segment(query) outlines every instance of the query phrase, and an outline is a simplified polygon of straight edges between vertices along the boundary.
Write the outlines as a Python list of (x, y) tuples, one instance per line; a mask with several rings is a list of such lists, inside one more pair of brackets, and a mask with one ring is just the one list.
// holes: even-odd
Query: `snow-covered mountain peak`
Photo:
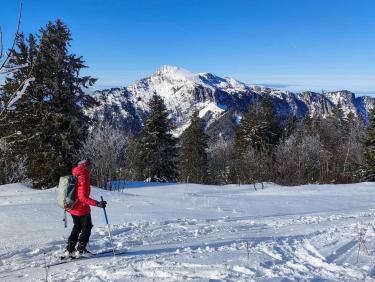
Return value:
[(248, 86), (246, 84), (235, 79), (230, 77), (227, 77), (225, 78), (227, 82), (230, 87), (239, 91), (244, 91), (248, 89)]
[(325, 93), (326, 96), (333, 100), (334, 100), (335, 104), (338, 104), (338, 102), (342, 103), (342, 100), (351, 100), (355, 99), (355, 95), (354, 93), (347, 90), (339, 90), (341, 91), (331, 92)]
[(196, 82), (197, 78), (197, 75), (189, 71), (179, 67), (168, 65), (164, 65), (158, 69), (153, 76), (157, 76), (169, 79), (173, 81), (191, 81)]
[(211, 73), (200, 73), (199, 76), (201, 81), (206, 84), (232, 93), (235, 92), (242, 92), (250, 89), (249, 88), (245, 83), (244, 83), (237, 80), (233, 78), (229, 77), (222, 78)]
[(272, 99), (276, 110), (280, 117), (285, 118), (291, 115), (301, 118), (308, 116), (320, 116), (324, 118), (329, 116), (334, 108), (340, 103), (345, 115), (353, 112), (355, 116), (361, 116), (367, 123), (368, 119), (368, 112), (375, 104), (375, 99), (371, 97), (356, 97), (354, 93), (343, 90), (334, 92), (320, 93), (309, 91), (298, 93), (256, 85), (248, 85), (228, 76), (224, 78), (208, 72), (194, 73), (179, 67), (168, 65), (163, 65), (155, 73), (148, 77), (143, 78), (124, 88), (117, 88), (99, 91), (93, 95), (102, 104), (92, 113), (98, 116), (114, 122), (120, 126), (140, 129), (148, 113), (148, 102), (155, 93), (162, 97), (171, 116), (176, 125), (176, 132), (180, 133), (188, 126), (192, 113), (197, 110), (215, 136), (219, 133), (225, 132), (228, 138), (233, 137), (234, 127), (238, 124), (238, 120), (248, 108), (250, 103), (260, 101), (263, 97), (268, 96)]
[(168, 65), (163, 65), (151, 76), (151, 80), (152, 80), (156, 83), (160, 83), (164, 84), (166, 82), (170, 84), (174, 84), (176, 86), (182, 83), (186, 85), (187, 84), (193, 86), (200, 86), (211, 89), (213, 92), (217, 89), (221, 89), (230, 93), (241, 92), (249, 90), (249, 88), (246, 84), (239, 81), (233, 78), (229, 77), (222, 78), (211, 73), (206, 72), (202, 73), (193, 73), (180, 67)]

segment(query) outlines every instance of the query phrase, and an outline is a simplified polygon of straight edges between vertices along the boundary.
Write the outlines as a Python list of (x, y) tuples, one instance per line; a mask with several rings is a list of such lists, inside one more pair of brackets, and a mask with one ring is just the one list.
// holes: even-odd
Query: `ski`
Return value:
[[(113, 250), (105, 250), (107, 251), (102, 251), (97, 253), (93, 253), (92, 256), (88, 257), (67, 257), (69, 258), (64, 257), (60, 257), (61, 260), (47, 265), (47, 267), (50, 267), (65, 264), (71, 262), (73, 262), (83, 260), (96, 258), (103, 257), (112, 256), (113, 254)], [(120, 255), (124, 254), (129, 250), (125, 249), (123, 250), (115, 251), (115, 255)]]

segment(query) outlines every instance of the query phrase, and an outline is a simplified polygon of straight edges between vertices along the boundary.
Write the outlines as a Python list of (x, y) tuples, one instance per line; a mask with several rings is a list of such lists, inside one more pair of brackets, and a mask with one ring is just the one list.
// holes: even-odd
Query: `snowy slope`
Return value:
[(188, 126), (190, 117), (194, 111), (198, 110), (200, 114), (207, 122), (207, 127), (219, 121), (223, 115), (230, 112), (234, 123), (247, 109), (250, 102), (258, 101), (265, 96), (270, 96), (273, 100), (279, 115), (285, 117), (293, 114), (300, 118), (307, 115), (327, 117), (340, 101), (345, 114), (353, 112), (355, 116), (361, 116), (367, 122), (369, 109), (375, 104), (374, 98), (368, 97), (356, 97), (353, 93), (346, 91), (329, 92), (324, 94), (312, 92), (294, 93), (286, 91), (258, 86), (250, 86), (232, 78), (222, 78), (210, 73), (193, 73), (175, 66), (162, 66), (153, 75), (139, 80), (127, 87), (109, 89), (95, 92), (94, 97), (99, 101), (100, 105), (92, 110), (91, 114), (106, 118), (126, 127), (132, 125), (131, 130), (140, 128), (148, 110), (147, 104), (154, 93), (160, 95), (164, 100), (172, 118), (176, 124), (176, 134), (180, 133)]
[[(140, 185), (117, 192), (108, 192), (93, 188), (93, 197), (98, 199), (101, 194), (109, 202), (108, 211), (110, 221), (113, 225), (113, 239), (118, 249), (129, 248), (128, 253), (115, 258), (107, 257), (75, 262), (49, 268), (48, 281), (179, 281), (183, 280), (204, 281), (375, 281), (374, 260), (375, 233), (368, 223), (372, 223), (375, 213), (375, 184), (367, 183), (348, 185), (311, 185), (296, 187), (283, 187), (270, 184), (265, 185), (265, 189), (256, 191), (250, 186), (167, 185), (155, 185), (146, 183), (144, 188)], [(0, 281), (45, 281), (44, 258), (48, 262), (56, 261), (58, 255), (62, 252), (71, 227), (71, 220), (68, 229), (63, 229), (62, 213), (55, 203), (56, 189), (39, 191), (30, 189), (19, 184), (0, 186)], [(94, 225), (90, 246), (94, 252), (109, 248), (102, 211), (94, 207), (92, 213)], [(369, 256), (360, 251), (357, 263), (358, 237), (362, 227), (365, 231), (365, 243), (369, 250)]]

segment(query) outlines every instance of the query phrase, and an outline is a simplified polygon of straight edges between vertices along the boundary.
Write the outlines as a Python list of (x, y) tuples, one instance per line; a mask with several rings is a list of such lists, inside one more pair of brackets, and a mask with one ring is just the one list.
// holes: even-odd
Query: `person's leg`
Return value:
[(78, 239), (78, 243), (77, 250), (80, 251), (86, 250), (86, 246), (89, 240), (91, 232), (91, 230), (93, 226), (91, 218), (91, 214), (88, 214), (88, 215), (81, 217), (80, 216), (80, 220), (82, 225), (82, 230), (80, 234)]
[(71, 233), (68, 239), (68, 243), (67, 248), (66, 248), (68, 252), (74, 252), (79, 236), (83, 227), (81, 222), (80, 217), (72, 215), (72, 217), (74, 225), (72, 229)]

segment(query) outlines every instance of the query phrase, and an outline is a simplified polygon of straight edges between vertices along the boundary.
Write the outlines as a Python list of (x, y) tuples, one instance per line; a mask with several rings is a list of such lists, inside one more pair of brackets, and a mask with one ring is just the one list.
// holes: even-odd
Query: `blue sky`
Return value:
[[(192, 0), (54, 0), (23, 0), (24, 6), (22, 29), (25, 33), (35, 32), (49, 21), (60, 17), (70, 28), (73, 35), (72, 52), (83, 56), (90, 68), (84, 72), (98, 78), (97, 87), (125, 86), (152, 73), (163, 64), (176, 65), (194, 72), (211, 72), (221, 76), (231, 76), (249, 84), (264, 84), (296, 90), (329, 90), (346, 89), (359, 93), (375, 93), (375, 1), (367, 0)], [(0, 0), (0, 22), (8, 45), (16, 23), (17, 15), (17, 0)]]

